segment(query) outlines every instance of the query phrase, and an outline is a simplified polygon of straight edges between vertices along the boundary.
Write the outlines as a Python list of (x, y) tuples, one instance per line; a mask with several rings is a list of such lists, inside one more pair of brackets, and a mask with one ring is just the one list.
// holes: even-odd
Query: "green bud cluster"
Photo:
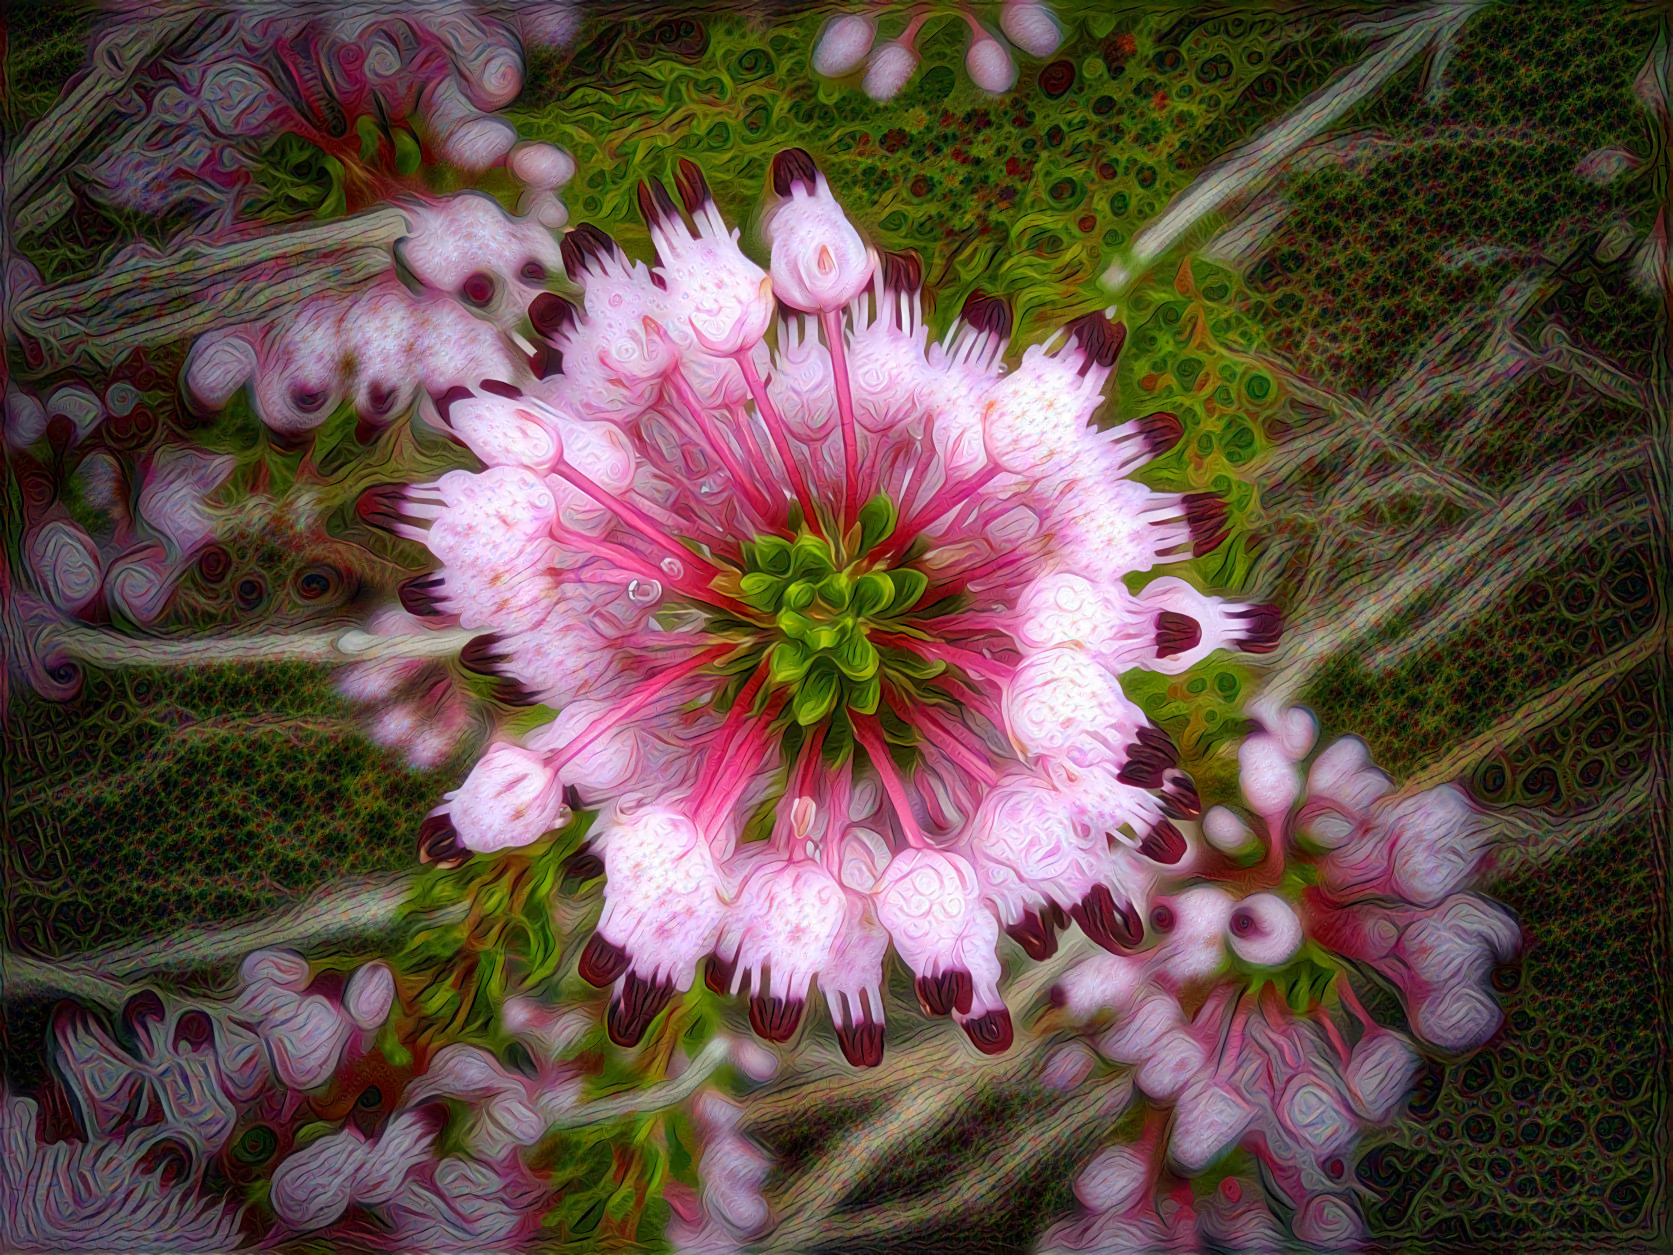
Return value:
[(881, 650), (868, 638), (872, 628), (903, 631), (899, 620), (915, 609), (929, 587), (928, 576), (908, 566), (892, 570), (868, 555), (893, 532), (897, 511), (887, 496), (879, 494), (862, 509), (842, 548), (859, 556), (849, 559), (823, 538), (804, 531), (794, 540), (768, 534), (742, 546), (745, 570), (739, 583), (739, 599), (760, 617), (774, 638), (766, 651), (769, 685), (790, 688), (789, 711), (797, 724), (808, 728), (843, 706), (866, 715), (878, 711), (884, 670), (900, 650)]

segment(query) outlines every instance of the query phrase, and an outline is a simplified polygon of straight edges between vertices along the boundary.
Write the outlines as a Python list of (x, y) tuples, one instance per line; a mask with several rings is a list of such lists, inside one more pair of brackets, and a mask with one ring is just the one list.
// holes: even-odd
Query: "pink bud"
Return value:
[(459, 789), (449, 794), (446, 808), (459, 839), (464, 848), (483, 853), (528, 844), (568, 819), (558, 779), (538, 755), (506, 742), (490, 747)]
[(978, 27), (966, 55), (966, 66), (973, 82), (984, 91), (995, 94), (1007, 91), (1016, 83), (1017, 68), (1008, 51), (986, 31)]
[(1047, 6), (1037, 0), (1008, 0), (1002, 11), (1000, 22), (1002, 30), (1012, 43), (1032, 57), (1045, 58), (1055, 51), (1061, 41), (1061, 31)]
[(911, 47), (899, 41), (891, 41), (874, 50), (870, 57), (861, 87), (869, 97), (878, 102), (887, 101), (899, 92), (915, 73), (919, 59)]
[(874, 24), (864, 16), (850, 14), (836, 17), (825, 28), (820, 37), (812, 59), (812, 66), (816, 73), (829, 77), (838, 77), (850, 73), (862, 63), (871, 49), (875, 38)]

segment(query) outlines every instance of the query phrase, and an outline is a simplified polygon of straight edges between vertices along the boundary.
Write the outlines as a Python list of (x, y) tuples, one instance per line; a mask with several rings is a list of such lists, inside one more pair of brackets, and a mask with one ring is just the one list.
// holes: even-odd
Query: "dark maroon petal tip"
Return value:
[(408, 521), (402, 511), (407, 485), (398, 483), (386, 483), (372, 486), (362, 492), (356, 502), (356, 513), (364, 522), (387, 530), (393, 530), (396, 526)]
[(495, 379), (485, 379), (480, 382), (480, 390), (506, 399), (517, 400), (522, 399), (524, 395), (521, 389), (510, 383)]
[(1058, 943), (1053, 922), (1039, 913), (1026, 910), (1017, 922), (1005, 927), (1005, 932), (1024, 949), (1031, 959), (1041, 961), (1050, 957), (1057, 951)]
[(518, 681), (506, 679), (500, 681), (493, 686), (494, 699), (504, 705), (519, 707), (530, 707), (541, 704), (544, 694), (530, 689)]
[(1143, 922), (1134, 906), (1128, 902), (1118, 902), (1108, 886), (1096, 885), (1070, 912), (1088, 938), (1112, 953), (1125, 953), (1136, 947), (1143, 939)]
[(641, 214), (649, 227), (654, 228), (664, 227), (671, 223), (684, 224), (670, 195), (659, 179), (640, 180), (638, 187), (638, 202)]
[(1168, 865), (1178, 864), (1187, 851), (1187, 843), (1182, 833), (1170, 822), (1164, 819), (1158, 823), (1139, 843), (1138, 849), (1141, 854), (1153, 861)]
[(1183, 505), (1186, 520), (1192, 539), (1192, 555), (1199, 557), (1218, 547), (1229, 534), (1226, 505), (1220, 497), (1212, 493), (1184, 494)]
[(1276, 605), (1264, 604), (1251, 607), (1245, 610), (1232, 612), (1231, 618), (1241, 620), (1243, 624), (1242, 632), (1235, 642), (1240, 651), (1257, 654), (1267, 654), (1276, 649), (1282, 634), (1283, 620), (1281, 612)]
[(1012, 1020), (1008, 1009), (1000, 1008), (968, 1021), (963, 1026), (972, 1041), (981, 1052), (987, 1055), (1000, 1055), (1012, 1046), (1014, 1035)]
[(474, 394), (469, 388), (457, 385), (450, 388), (440, 397), (435, 399), (435, 405), (442, 422), (451, 428), (451, 408), (455, 403), (472, 398)]
[(775, 154), (771, 164), (771, 179), (774, 192), (781, 197), (789, 197), (797, 184), (802, 184), (810, 194), (817, 193), (818, 168), (810, 154), (799, 148), (787, 148)]
[(1156, 624), (1156, 654), (1159, 659), (1174, 657), (1197, 647), (1202, 637), (1201, 625), (1196, 619), (1180, 613), (1164, 610), (1158, 613)]
[(562, 355), (557, 349), (546, 343), (537, 343), (527, 357), (531, 371), (538, 380), (550, 379), (562, 374)]
[(626, 970), (629, 963), (629, 956), (626, 951), (595, 931), (584, 948), (578, 964), (578, 971), (582, 978), (595, 987), (602, 988), (611, 984)]
[(881, 256), (884, 288), (888, 291), (902, 293), (913, 293), (922, 288), (922, 263), (918, 253), (909, 250), (898, 252), (885, 251)]
[(429, 574), (410, 577), (398, 586), (399, 599), (408, 613), (418, 617), (436, 617), (443, 613), (440, 607), (444, 578), (439, 574)]
[[(563, 788), (564, 804), (572, 811), (581, 811), (586, 809), (578, 788), (573, 784), (565, 784)], [(588, 843), (583, 842), (576, 852), (578, 854), (589, 848)]]
[(884, 1025), (866, 1020), (854, 1026), (836, 1025), (836, 1031), (840, 1047), (844, 1056), (851, 1065), (858, 1068), (876, 1067), (881, 1063), (884, 1052)]
[(1163, 793), (1161, 800), (1163, 810), (1170, 818), (1193, 820), (1201, 816), (1202, 809), (1200, 797), (1191, 778), (1182, 772), (1176, 771), (1166, 773), (1162, 787)]
[(629, 966), (630, 958), (626, 950), (610, 941), (599, 932), (595, 931), (584, 948), (578, 963), (578, 972), (584, 980), (596, 987), (603, 988), (614, 982)]
[(1139, 430), (1152, 457), (1158, 456), (1174, 447), (1183, 436), (1183, 426), (1175, 414), (1167, 412), (1157, 412), (1142, 417), (1136, 420)]
[(177, 1051), (184, 1045), (188, 1050), (195, 1051), (207, 1048), (212, 1045), (214, 1033), (212, 1021), (207, 1013), (201, 1009), (193, 1008), (183, 1013), (176, 1022), (171, 1045)]
[(1113, 322), (1100, 313), (1092, 313), (1076, 319), (1069, 324), (1068, 329), (1071, 339), (1080, 346), (1085, 358), (1079, 372), (1083, 377), (1094, 364), (1105, 370), (1113, 367), (1118, 357), (1126, 335), (1125, 325), (1120, 322)]
[(477, 271), (466, 277), (459, 290), (459, 296), (467, 304), (480, 309), (491, 304), (498, 288), (498, 283), (495, 276), (485, 271)]
[[(605, 874), (605, 866), (599, 855), (592, 851), (589, 843), (583, 842), (564, 862), (564, 874), (584, 881), (598, 878)], [(582, 809), (577, 805), (569, 803), (566, 790), (566, 803), (572, 811)]]
[(968, 1012), (973, 1000), (973, 985), (970, 973), (960, 969), (950, 969), (932, 977), (918, 977), (915, 982), (915, 989), (926, 1014), (947, 1015), (956, 1009), (962, 1014)]
[(582, 273), (589, 269), (602, 271), (605, 261), (619, 255), (621, 250), (612, 237), (592, 224), (580, 224), (565, 234), (560, 245), (560, 255), (567, 274), (571, 280), (579, 282)]
[(772, 996), (755, 996), (749, 1000), (749, 1021), (755, 1032), (767, 1042), (784, 1043), (794, 1036), (805, 1009), (805, 1003), (800, 1000), (787, 1000)]
[(123, 1006), (120, 1016), (120, 1026), (137, 1037), (147, 1023), (165, 1021), (167, 1013), (161, 998), (154, 990), (142, 990), (131, 996)]
[(610, 1039), (619, 1046), (630, 1047), (639, 1043), (652, 1022), (670, 1002), (673, 991), (672, 983), (666, 981), (652, 984), (631, 971), (627, 974), (621, 996), (612, 1000), (608, 1010), (606, 1027)]
[(532, 301), (528, 308), (530, 320), (537, 334), (547, 339), (555, 339), (567, 333), (579, 321), (576, 307), (569, 301), (555, 293), (543, 292)]
[(1009, 303), (1002, 298), (988, 295), (979, 289), (972, 292), (965, 302), (959, 316), (962, 321), (974, 329), (1002, 340), (1010, 335), (1013, 324), (1013, 316)]
[(731, 959), (724, 958), (718, 954), (710, 954), (705, 965), (704, 982), (711, 992), (723, 996), (730, 994), (736, 969), (736, 955)]
[(429, 816), (422, 822), (419, 832), (419, 854), (421, 862), (434, 864), (443, 869), (458, 866), (470, 858), (470, 852), (463, 847), (449, 815), (444, 812)]
[(694, 215), (706, 204), (712, 202), (712, 193), (700, 168), (688, 158), (681, 157), (675, 178), (676, 189), (687, 211)]
[(486, 633), (473, 638), (462, 648), (460, 656), (462, 665), (468, 670), (476, 674), (491, 678), (503, 678), (497, 668), (506, 658), (497, 652), (502, 639), (494, 633)]
[(1168, 735), (1151, 724), (1138, 729), (1135, 740), (1127, 746), (1126, 758), (1117, 776), (1119, 782), (1143, 788), (1159, 788), (1163, 782), (1165, 771), (1177, 765), (1177, 753)]

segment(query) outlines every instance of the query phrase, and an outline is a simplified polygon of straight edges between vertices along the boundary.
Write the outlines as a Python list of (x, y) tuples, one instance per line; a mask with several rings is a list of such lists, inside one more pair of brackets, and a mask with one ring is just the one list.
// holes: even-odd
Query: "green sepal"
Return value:
[(811, 667), (797, 689), (793, 701), (793, 718), (803, 726), (810, 726), (820, 721), (836, 706), (842, 688), (840, 675), (828, 659), (818, 659), (818, 665)]
[(826, 624), (812, 628), (806, 635), (807, 643), (813, 648), (821, 652), (834, 649), (846, 636), (851, 629), (851, 625), (844, 623)]
[(886, 493), (879, 493), (862, 506), (858, 515), (860, 534), (858, 552), (864, 554), (893, 534), (899, 516), (892, 500)]
[(889, 578), (893, 585), (894, 597), (884, 613), (891, 615), (903, 613), (915, 605), (929, 587), (929, 578), (923, 572), (910, 568), (903, 568), (889, 572)]
[(755, 564), (761, 572), (771, 575), (788, 576), (792, 569), (792, 543), (778, 536), (769, 534), (760, 537), (754, 542), (755, 550)]
[(875, 714), (880, 704), (881, 690), (881, 677), (875, 672), (866, 679), (856, 682), (851, 682), (846, 685), (846, 705), (857, 712), (868, 715)]
[(822, 539), (809, 535), (802, 535), (791, 548), (791, 574), (800, 577), (811, 577), (817, 580), (833, 572), (835, 568), (829, 545)]
[(799, 640), (788, 639), (775, 644), (769, 656), (769, 681), (773, 684), (795, 683), (803, 678), (814, 658), (813, 652)]
[(775, 600), (778, 590), (783, 583), (783, 577), (764, 571), (755, 570), (744, 574), (738, 583), (745, 599), (758, 606), (759, 600), (769, 593)]
[(879, 614), (895, 597), (895, 586), (886, 573), (873, 571), (860, 576), (855, 582), (850, 603), (853, 613), (863, 618)]
[(887, 648), (883, 655), (885, 664), (890, 672), (915, 681), (925, 681), (935, 678), (947, 670), (946, 662), (938, 659), (927, 659), (909, 650)]
[(853, 582), (846, 572), (837, 571), (828, 576), (818, 584), (817, 594), (820, 600), (833, 609), (841, 611), (848, 609), (853, 588)]
[(776, 616), (776, 622), (779, 629), (786, 637), (797, 639), (806, 639), (815, 626), (814, 621), (795, 611), (783, 608)]
[(861, 631), (855, 630), (847, 635), (832, 653), (832, 657), (843, 674), (853, 681), (866, 681), (876, 677), (880, 667), (881, 660), (877, 650)]
[(804, 579), (792, 582), (784, 588), (781, 600), (782, 606), (794, 611), (807, 611), (819, 597), (822, 584), (818, 586)]

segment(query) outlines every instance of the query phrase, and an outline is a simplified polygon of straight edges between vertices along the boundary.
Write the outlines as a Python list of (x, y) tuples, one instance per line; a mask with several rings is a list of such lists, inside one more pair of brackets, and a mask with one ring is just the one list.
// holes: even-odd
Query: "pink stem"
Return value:
[(779, 457), (783, 464), (803, 510), (807, 526), (817, 535), (824, 539), (823, 529), (814, 506), (814, 502), (800, 469), (792, 454), (786, 428), (746, 350), (735, 356), (752, 396), (765, 423)]
[(707, 834), (718, 819), (733, 807), (754, 773), (759, 770), (763, 753), (771, 736), (772, 724), (786, 696), (782, 691), (770, 703), (768, 707), (727, 752), (727, 760), (704, 790), (704, 796), (695, 814), (698, 829)]
[(904, 787), (873, 717), (855, 714), (851, 720), (856, 738), (866, 749), (894, 808), (905, 839), (913, 848), (934, 848), (922, 832), (912, 811)]
[(599, 737), (622, 721), (630, 718), (652, 701), (670, 685), (736, 648), (735, 644), (725, 643), (703, 651), (691, 658), (657, 673), (642, 683), (634, 694), (621, 704), (597, 717), (561, 750), (547, 760), (547, 764), (556, 772)]
[(822, 311), (821, 318), (831, 356), (834, 382), (842, 433), (844, 464), (844, 489), (837, 531), (839, 535), (845, 532), (850, 521), (856, 516), (858, 480), (857, 468), (858, 456), (856, 425), (853, 407), (850, 376), (848, 371), (841, 310)]

